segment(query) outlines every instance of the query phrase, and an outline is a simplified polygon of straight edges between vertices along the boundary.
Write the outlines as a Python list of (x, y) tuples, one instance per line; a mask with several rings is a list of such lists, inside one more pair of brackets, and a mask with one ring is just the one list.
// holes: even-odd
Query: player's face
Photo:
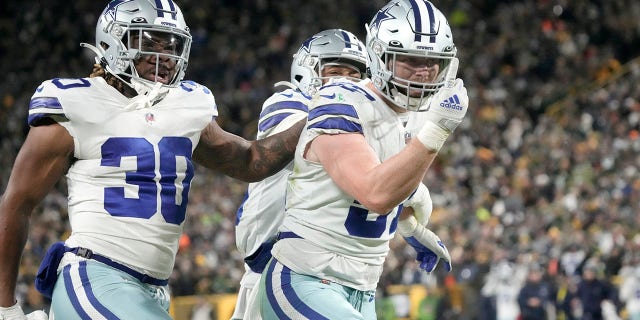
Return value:
[(132, 48), (141, 50), (141, 54), (134, 64), (139, 76), (145, 79), (155, 82), (160, 82), (167, 85), (173, 78), (176, 72), (176, 68), (177, 60), (171, 56), (181, 55), (182, 45), (181, 41), (172, 35), (167, 33), (147, 31), (132, 34)]
[[(336, 77), (349, 77), (358, 79), (362, 79), (362, 73), (355, 67), (347, 64), (341, 63), (335, 63), (331, 64), (328, 64), (323, 67), (321, 71), (321, 78)], [(329, 80), (324, 80), (323, 82), (325, 82)]]
[[(390, 62), (394, 66), (391, 66), (394, 71), (394, 77), (396, 78), (419, 83), (434, 83), (441, 69), (440, 68), (441, 60), (432, 58), (410, 56), (404, 55), (396, 55), (396, 58)], [(422, 90), (410, 90), (409, 95), (418, 97), (422, 95)]]

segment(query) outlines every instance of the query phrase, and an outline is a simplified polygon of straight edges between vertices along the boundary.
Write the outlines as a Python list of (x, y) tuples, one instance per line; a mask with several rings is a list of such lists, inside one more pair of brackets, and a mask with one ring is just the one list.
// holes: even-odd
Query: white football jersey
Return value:
[(28, 120), (30, 125), (37, 125), (39, 120), (45, 118), (53, 119), (66, 128), (75, 141), (74, 161), (67, 174), (69, 215), (72, 233), (65, 243), (71, 247), (85, 247), (141, 272), (160, 279), (168, 278), (173, 268), (179, 239), (183, 229), (190, 185), (194, 172), (192, 153), (199, 141), (201, 132), (217, 114), (214, 97), (208, 88), (190, 81), (183, 81), (179, 87), (170, 89), (165, 97), (153, 106), (144, 108), (126, 107), (132, 100), (122, 95), (101, 77), (74, 79), (55, 79), (44, 82), (36, 91), (31, 100)]
[[(238, 210), (236, 220), (236, 244), (238, 249), (245, 257), (251, 255), (266, 240), (275, 235), (284, 217), (285, 203), (286, 180), (294, 164), (290, 163), (283, 169), (277, 173), (259, 182), (249, 184), (245, 199)], [(307, 106), (310, 99), (298, 90), (288, 89), (284, 91), (275, 93), (264, 102), (258, 123), (257, 139), (261, 139), (286, 130), (307, 116)]]
[[(310, 105), (307, 126), (300, 139), (295, 155), (293, 172), (288, 180), (286, 214), (281, 230), (293, 232), (306, 240), (294, 239), (277, 241), (272, 252), (278, 260), (296, 272), (314, 275), (362, 290), (375, 289), (384, 261), (389, 249), (389, 241), (393, 236), (397, 226), (398, 207), (387, 215), (369, 211), (350, 195), (339, 188), (320, 164), (308, 161), (302, 157), (307, 144), (321, 134), (359, 133), (363, 135), (380, 160), (384, 161), (401, 151), (405, 146), (405, 122), (408, 117), (399, 115), (391, 109), (372, 91), (366, 87), (370, 80), (364, 80), (358, 83), (348, 82), (334, 82), (321, 88)], [(340, 259), (330, 256), (336, 252)]]

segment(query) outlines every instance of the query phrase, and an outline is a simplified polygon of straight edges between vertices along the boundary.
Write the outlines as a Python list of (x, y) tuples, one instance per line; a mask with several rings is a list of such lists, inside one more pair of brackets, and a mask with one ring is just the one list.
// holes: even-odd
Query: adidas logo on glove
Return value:
[(457, 94), (454, 95), (445, 100), (440, 103), (440, 106), (447, 109), (462, 110), (463, 108), (461, 104)]

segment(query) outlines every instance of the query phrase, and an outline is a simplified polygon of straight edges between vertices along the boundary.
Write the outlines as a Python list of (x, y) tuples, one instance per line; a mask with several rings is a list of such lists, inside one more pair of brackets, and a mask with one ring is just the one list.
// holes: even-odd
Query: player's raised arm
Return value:
[[(340, 187), (355, 198), (367, 208), (375, 212), (383, 214), (388, 213), (408, 196), (421, 181), (422, 175), (430, 166), (437, 153), (414, 145), (408, 145), (404, 151), (395, 155), (387, 161), (381, 163), (377, 156), (365, 140), (364, 136), (359, 134), (343, 134), (339, 135), (322, 135), (318, 137), (310, 144), (308, 156), (311, 161), (317, 160)], [(411, 164), (411, 169), (406, 165)]]
[(214, 120), (203, 130), (200, 141), (193, 154), (193, 159), (197, 162), (206, 167), (217, 170), (230, 176), (248, 182), (258, 181), (277, 172), (293, 159), (293, 155), (302, 129), (306, 123), (306, 119), (300, 121), (287, 130), (261, 140), (249, 141), (222, 129)]

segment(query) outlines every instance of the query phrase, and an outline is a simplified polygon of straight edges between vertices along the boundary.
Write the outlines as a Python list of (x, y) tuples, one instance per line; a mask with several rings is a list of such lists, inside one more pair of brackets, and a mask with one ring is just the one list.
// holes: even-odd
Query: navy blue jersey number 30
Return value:
[[(113, 216), (142, 218), (147, 219), (154, 215), (158, 210), (158, 195), (160, 198), (160, 211), (167, 223), (180, 224), (185, 220), (186, 209), (190, 184), (194, 174), (194, 168), (191, 161), (192, 143), (187, 137), (163, 137), (158, 144), (159, 156), (159, 166), (158, 171), (160, 175), (159, 184), (156, 178), (156, 158), (154, 148), (150, 142), (143, 138), (114, 137), (107, 140), (102, 147), (102, 166), (120, 167), (122, 157), (136, 157), (137, 170), (126, 173), (126, 183), (138, 186), (138, 198), (125, 197), (125, 187), (107, 187), (104, 191), (104, 202), (105, 210)], [(183, 157), (186, 163), (185, 172), (177, 172), (178, 157)], [(176, 184), (180, 182), (181, 186)]]
[[(163, 137), (158, 144), (159, 158), (159, 168), (160, 180), (156, 182), (156, 167), (154, 146), (145, 138), (111, 137), (102, 145), (102, 166), (120, 167), (122, 157), (137, 157), (137, 171), (126, 172), (126, 183), (138, 186), (138, 198), (125, 197), (125, 187), (106, 187), (104, 191), (104, 205), (107, 212), (114, 216), (139, 218), (148, 219), (158, 212), (158, 195), (160, 199), (160, 211), (166, 222), (180, 225), (185, 219), (186, 209), (190, 184), (194, 174), (194, 169), (191, 161), (192, 141), (185, 137)], [(56, 78), (51, 81), (56, 87), (63, 90), (90, 87), (91, 83), (85, 79), (74, 79)], [(183, 157), (186, 161), (186, 169), (182, 172), (178, 172), (177, 162), (179, 157)], [(192, 91), (196, 83), (190, 82), (183, 82), (180, 87), (187, 92)], [(158, 185), (161, 190), (158, 194)], [(180, 181), (181, 186), (176, 185)], [(205, 89), (205, 93), (210, 93)]]

